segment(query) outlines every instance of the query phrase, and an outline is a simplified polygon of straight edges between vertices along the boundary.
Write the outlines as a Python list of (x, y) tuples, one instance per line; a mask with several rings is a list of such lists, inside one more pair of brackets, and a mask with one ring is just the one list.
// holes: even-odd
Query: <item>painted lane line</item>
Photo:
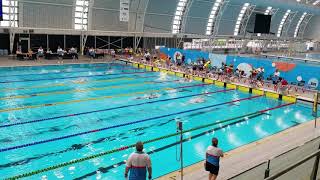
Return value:
[(227, 102), (220, 103), (212, 105), (202, 107), (189, 110), (182, 111), (154, 117), (144, 119), (117, 125), (105, 127), (103, 128), (86, 131), (69, 135), (59, 137), (45, 140), (39, 141), (34, 142), (16, 146), (0, 149), (0, 152), (3, 152), (18, 149), (19, 149), (40, 144), (42, 144), (57, 141), (74, 137), (84, 135), (90, 134), (107, 130), (126, 126), (140, 123), (154, 120), (162, 118), (169, 117), (174, 115), (178, 115), (196, 111), (200, 110), (207, 109), (214, 107), (242, 101), (249, 100), (261, 97), (263, 97), (263, 95), (259, 95), (250, 97), (247, 98), (239, 99)]
[(120, 106), (116, 107), (103, 109), (99, 110), (83, 112), (79, 113), (69, 114), (60, 116), (52, 117), (41, 119), (27, 121), (23, 122), (8, 124), (0, 125), (0, 128), (10, 127), (13, 126), (27, 124), (36, 123), (40, 122), (47, 121), (64, 118), (72, 116), (77, 116), (95, 113), (99, 112), (103, 112), (112, 110), (125, 108), (139, 106), (147, 104), (151, 104), (159, 102), (163, 102), (180, 99), (199, 96), (206, 95), (208, 95), (223, 92), (234, 91), (234, 89), (229, 89), (227, 90), (222, 90), (204, 93), (197, 94), (184, 96), (172, 98), (169, 98), (161, 100), (152, 101), (140, 103), (129, 105)]

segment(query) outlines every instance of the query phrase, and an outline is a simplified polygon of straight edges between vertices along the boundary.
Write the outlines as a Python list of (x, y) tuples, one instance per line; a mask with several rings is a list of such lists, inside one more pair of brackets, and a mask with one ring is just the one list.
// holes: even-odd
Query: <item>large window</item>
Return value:
[(288, 17), (291, 12), (291, 10), (287, 10), (282, 19), (279, 25), (277, 33), (277, 37), (280, 37), (282, 33), (282, 31), (284, 24), (286, 21)]
[(181, 31), (182, 20), (184, 13), (185, 12), (188, 1), (189, 0), (179, 0), (175, 14), (172, 27), (172, 33), (175, 34), (180, 33)]
[(223, 0), (216, 0), (216, 1), (213, 6), (210, 14), (208, 20), (206, 31), (206, 35), (212, 35), (216, 18), (216, 17), (218, 13), (220, 8), (221, 8), (221, 3), (222, 5)]
[(74, 25), (74, 29), (79, 30), (87, 30), (88, 28), (88, 18), (89, 4), (89, 0), (78, 0), (76, 1), (75, 12)]
[(3, 10), (3, 21), (0, 22), (1, 27), (2, 26), (9, 27), (18, 27), (18, 1), (16, 0), (2, 0)]
[(271, 15), (272, 11), (272, 7), (270, 6), (268, 7), (267, 8), (265, 11), (264, 15)]
[(242, 7), (242, 8), (238, 16), (238, 19), (237, 19), (234, 31), (234, 36), (237, 36), (239, 32), (241, 24), (243, 17), (245, 14), (247, 10), (250, 5), (249, 3), (245, 3)]
[(307, 14), (305, 11), (302, 16), (300, 18), (295, 29), (294, 36), (296, 38), (298, 34), (300, 27), (300, 26), (302, 22), (305, 18)]

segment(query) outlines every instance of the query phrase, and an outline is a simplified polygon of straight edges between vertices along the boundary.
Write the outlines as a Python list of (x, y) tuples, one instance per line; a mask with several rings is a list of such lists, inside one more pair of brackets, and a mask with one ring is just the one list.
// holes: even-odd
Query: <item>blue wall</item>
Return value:
[(205, 52), (198, 51), (177, 49), (171, 48), (161, 48), (160, 51), (162, 53), (170, 56), (174, 60), (175, 55), (177, 52), (182, 54), (186, 56), (186, 62), (188, 63), (193, 62), (200, 58), (210, 59), (213, 65), (218, 66), (221, 62), (225, 62), (229, 65), (230, 64), (235, 64), (233, 66), (246, 70), (248, 74), (253, 67), (255, 69), (260, 67), (264, 67), (265, 71), (264, 76), (266, 78), (274, 73), (276, 69), (279, 69), (281, 74), (280, 76), (287, 80), (290, 84), (292, 82), (297, 83), (305, 80), (305, 86), (309, 86), (320, 90), (319, 84), (320, 76), (320, 65), (312, 65), (307, 63), (303, 63), (295, 61), (285, 61), (277, 59), (271, 59), (250, 57), (230, 56), (213, 54)]
[(171, 48), (160, 48), (160, 52), (170, 56), (172, 59), (172, 61), (175, 61), (175, 55), (178, 51), (179, 52), (184, 55), (185, 55), (186, 59), (186, 63), (190, 64), (192, 62), (196, 61), (200, 58), (210, 59), (209, 58), (209, 54), (205, 52), (190, 50), (186, 50)]
[(227, 64), (234, 64), (235, 67), (237, 67), (241, 64), (242, 67), (248, 65), (255, 68), (264, 67), (265, 71), (264, 77), (266, 78), (274, 73), (276, 69), (280, 69), (280, 76), (287, 80), (289, 82), (293, 82), (297, 83), (301, 81), (305, 81), (306, 86), (308, 86), (319, 89), (320, 70), (320, 65), (313, 65), (306, 63), (302, 63), (294, 61), (282, 61), (278, 59), (272, 59), (260, 58), (250, 57), (228, 56), (226, 60)]

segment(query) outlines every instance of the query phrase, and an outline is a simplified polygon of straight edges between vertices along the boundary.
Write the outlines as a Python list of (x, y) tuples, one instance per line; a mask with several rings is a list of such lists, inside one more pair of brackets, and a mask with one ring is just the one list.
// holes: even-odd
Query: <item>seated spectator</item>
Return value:
[(264, 73), (264, 69), (265, 68), (261, 67), (257, 69), (257, 79), (258, 81), (262, 81), (263, 79)]
[(133, 48), (130, 47), (129, 50), (129, 55), (132, 56), (133, 54)]
[(27, 55), (27, 56), (31, 61), (33, 58), (33, 53), (32, 49), (29, 49)]
[(17, 56), (19, 54), (23, 54), (22, 53), (21, 49), (18, 48), (16, 52)]
[(78, 56), (76, 48), (72, 47), (71, 48), (69, 51), (69, 52), (72, 56), (73, 59), (78, 59)]
[(38, 60), (40, 60), (40, 58), (44, 56), (44, 51), (41, 45), (38, 50), (37, 57)]
[(186, 64), (185, 63), (185, 55), (182, 55), (181, 62), (182, 60), (182, 65)]
[(91, 47), (88, 52), (89, 52), (89, 56), (92, 58), (95, 58), (96, 54), (95, 49), (92, 47)]
[(288, 83), (284, 78), (280, 77), (279, 80), (280, 85), (279, 89), (280, 93), (285, 95), (288, 94), (288, 86), (289, 84)]
[(273, 84), (278, 84), (280, 76), (280, 73), (278, 69), (276, 69), (273, 75), (273, 79), (271, 80), (273, 80)]
[(47, 53), (48, 54), (52, 54), (52, 50), (51, 52), (50, 48), (47, 48), (46, 54)]
[(151, 55), (150, 54), (147, 50), (144, 56), (146, 61), (149, 62), (150, 60)]
[(177, 66), (181, 66), (182, 62), (182, 58), (180, 54), (178, 52), (176, 55), (176, 60)]
[(115, 58), (116, 57), (116, 53), (114, 49), (111, 49), (111, 54), (112, 58)]
[(63, 49), (59, 46), (58, 45), (57, 52), (57, 53), (59, 57), (63, 57), (64, 53), (65, 53)]
[(230, 66), (226, 68), (226, 72), (228, 76), (232, 76), (233, 71), (234, 67), (233, 69), (233, 64), (230, 65)]

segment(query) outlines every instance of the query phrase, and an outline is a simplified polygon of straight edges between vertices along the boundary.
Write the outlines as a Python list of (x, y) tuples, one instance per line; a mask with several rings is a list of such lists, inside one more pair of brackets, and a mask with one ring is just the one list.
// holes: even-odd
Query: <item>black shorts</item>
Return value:
[(206, 163), (205, 170), (211, 173), (211, 174), (218, 175), (219, 171), (219, 166), (212, 165), (211, 163), (207, 162)]

